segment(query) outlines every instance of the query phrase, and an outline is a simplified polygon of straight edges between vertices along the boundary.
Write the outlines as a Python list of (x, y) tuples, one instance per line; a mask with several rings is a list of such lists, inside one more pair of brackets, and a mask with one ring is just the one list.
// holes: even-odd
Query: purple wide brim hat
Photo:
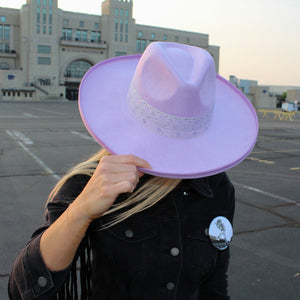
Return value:
[[(146, 160), (152, 166), (152, 170), (140, 169), (145, 173), (167, 178), (199, 178), (215, 174), (230, 169), (246, 158), (254, 147), (258, 132), (258, 122), (256, 113), (252, 105), (242, 92), (226, 80), (213, 72), (213, 99), (204, 91), (206, 101), (201, 100), (201, 94), (196, 101), (205, 103), (198, 109), (205, 111), (205, 124), (200, 125), (198, 132), (194, 135), (189, 133), (185, 134), (180, 124), (175, 126), (178, 135), (155, 129), (159, 118), (151, 123), (151, 114), (146, 117), (150, 120), (150, 126), (144, 126), (146, 122), (143, 118), (143, 112), (150, 105), (154, 106), (153, 110), (159, 114), (160, 118), (164, 115), (169, 116), (178, 112), (167, 113), (166, 99), (160, 107), (155, 101), (158, 97), (152, 83), (151, 89), (140, 85), (144, 77), (151, 81), (151, 72), (147, 68), (159, 63), (151, 61), (151, 65), (144, 61), (143, 66), (139, 66), (144, 55), (131, 55), (112, 58), (101, 62), (93, 66), (85, 75), (81, 83), (79, 93), (79, 107), (82, 119), (87, 129), (97, 142), (112, 154), (133, 154)], [(180, 109), (183, 113), (179, 113), (171, 120), (172, 124), (178, 119), (182, 122), (195, 119), (193, 106), (191, 101), (195, 101), (195, 95), (190, 99), (183, 99), (191, 106), (188, 110)], [(128, 95), (132, 88), (134, 79), (134, 92), (139, 94), (138, 99), (142, 99), (143, 110), (136, 115), (129, 104)], [(181, 86), (186, 87), (192, 81), (191, 77), (185, 80), (176, 75), (178, 70), (172, 70), (170, 82), (175, 78), (180, 81), (172, 84), (176, 86), (176, 92)], [(203, 72), (198, 75), (193, 71), (196, 81), (202, 76), (199, 85), (207, 83), (207, 74), (203, 75)], [(163, 95), (175, 104), (171, 107), (178, 105), (178, 98), (169, 95), (170, 88)], [(181, 49), (171, 55), (182, 55), (181, 50), (186, 51), (184, 47), (199, 48), (184, 45), (180, 45)], [(170, 63), (170, 59), (159, 54), (159, 61)], [(157, 49), (145, 55), (155, 56)], [(207, 63), (199, 64), (199, 68), (207, 68)], [(197, 95), (192, 91), (187, 90), (186, 94)], [(165, 47), (163, 43), (157, 43), (159, 47)], [(183, 63), (182, 68), (187, 68), (187, 63)], [(193, 89), (197, 88), (197, 84), (192, 83)], [(164, 76), (168, 77), (167, 72), (163, 72)], [(141, 104), (134, 104), (139, 108)], [(208, 83), (208, 89), (212, 87)], [(146, 75), (141, 74), (144, 70)]]

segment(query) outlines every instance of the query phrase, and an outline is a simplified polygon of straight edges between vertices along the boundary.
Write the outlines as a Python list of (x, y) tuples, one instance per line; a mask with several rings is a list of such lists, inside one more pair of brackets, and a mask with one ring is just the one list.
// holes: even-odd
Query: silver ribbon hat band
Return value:
[(147, 103), (138, 93), (136, 89), (132, 83), (128, 95), (128, 103), (129, 109), (135, 118), (146, 127), (151, 130), (168, 137), (185, 138), (191, 138), (200, 135), (208, 126), (212, 118), (213, 110), (213, 105), (207, 114), (194, 118), (179, 117), (177, 116), (167, 114), (158, 110), (152, 106)]

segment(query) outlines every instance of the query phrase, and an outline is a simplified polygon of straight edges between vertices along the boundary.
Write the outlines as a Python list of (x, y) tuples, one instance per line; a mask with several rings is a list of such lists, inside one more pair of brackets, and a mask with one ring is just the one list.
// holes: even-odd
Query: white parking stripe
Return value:
[(20, 132), (21, 131), (12, 130), (11, 133), (19, 140), (23, 143), (27, 145), (32, 145), (34, 144), (33, 141)]
[(12, 131), (8, 130), (6, 130), (6, 132), (11, 138), (15, 140), (16, 143), (20, 145), (20, 147), (32, 157), (46, 172), (46, 173), (50, 175), (57, 180), (60, 180), (60, 176), (58, 175), (53, 171), (38, 157), (28, 149), (18, 137)]
[(29, 113), (24, 113), (24, 116), (31, 118), (38, 118), (38, 116), (33, 115)]
[(237, 183), (238, 182), (233, 182), (233, 184), (237, 186), (242, 187), (249, 190), (262, 194), (276, 199), (289, 203), (293, 204), (297, 206), (300, 206), (300, 203), (297, 202), (281, 196), (270, 193), (256, 188), (241, 184)]

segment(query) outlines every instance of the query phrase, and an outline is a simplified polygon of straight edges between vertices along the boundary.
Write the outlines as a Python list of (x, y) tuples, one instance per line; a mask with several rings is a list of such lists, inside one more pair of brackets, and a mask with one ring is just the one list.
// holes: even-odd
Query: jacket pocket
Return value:
[(151, 253), (151, 249), (155, 250), (155, 238), (158, 234), (157, 228), (156, 224), (148, 223), (131, 222), (125, 221), (107, 229), (97, 232), (97, 247), (101, 251), (97, 251), (97, 253), (101, 252), (113, 265), (117, 271), (130, 276), (141, 270), (143, 264), (147, 259), (147, 255)]

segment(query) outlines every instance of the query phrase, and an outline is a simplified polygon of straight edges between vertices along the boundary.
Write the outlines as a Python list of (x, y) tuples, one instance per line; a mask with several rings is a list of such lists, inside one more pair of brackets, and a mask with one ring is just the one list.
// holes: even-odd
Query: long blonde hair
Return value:
[[(105, 228), (112, 226), (124, 220), (137, 213), (147, 209), (154, 205), (169, 193), (180, 183), (181, 179), (172, 179), (152, 176), (146, 183), (136, 190), (123, 202), (114, 205), (103, 215), (109, 215), (122, 209), (124, 211), (114, 216), (112, 220), (105, 224)], [(72, 168), (56, 185), (50, 193), (47, 203), (52, 201), (59, 190), (68, 179), (75, 175), (81, 174), (84, 175), (92, 176), (101, 158), (106, 155), (110, 155), (110, 153), (104, 149), (96, 153), (88, 159)], [(132, 209), (128, 207), (132, 205)]]

